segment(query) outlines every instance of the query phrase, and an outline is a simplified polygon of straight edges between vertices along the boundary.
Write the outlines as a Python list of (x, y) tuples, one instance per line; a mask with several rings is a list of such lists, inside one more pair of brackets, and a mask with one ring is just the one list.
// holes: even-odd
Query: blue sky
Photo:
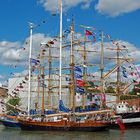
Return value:
[[(24, 65), (23, 60), (27, 60), (28, 55), (21, 49), (29, 46), (24, 43), (28, 40), (29, 34), (28, 22), (32, 22), (37, 25), (41, 25), (34, 30), (34, 34), (37, 39), (35, 42), (37, 46), (41, 41), (47, 37), (52, 37), (59, 34), (59, 15), (53, 16), (52, 17), (52, 13), (57, 13), (58, 5), (57, 0), (1, 0), (0, 5), (0, 14), (1, 20), (0, 25), (0, 82), (3, 83), (11, 76), (11, 73), (19, 73), (28, 68)], [(79, 25), (81, 24), (97, 28), (98, 29), (102, 29), (106, 33), (110, 35), (115, 39), (121, 40), (123, 42), (128, 45), (133, 52), (132, 55), (135, 55), (136, 60), (140, 55), (140, 26), (139, 28), (140, 22), (140, 0), (80, 0), (63, 0), (64, 4), (63, 23), (63, 30), (68, 29), (71, 22), (72, 14), (75, 21), (75, 28), (76, 32), (83, 32)], [(18, 64), (17, 59), (21, 59), (22, 63)], [(24, 53), (22, 57), (21, 55), (22, 51)], [(45, 21), (45, 23), (42, 22)]]

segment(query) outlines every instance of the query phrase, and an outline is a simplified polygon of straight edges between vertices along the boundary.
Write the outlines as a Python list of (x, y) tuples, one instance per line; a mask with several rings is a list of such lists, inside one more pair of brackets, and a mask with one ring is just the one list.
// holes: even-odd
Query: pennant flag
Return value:
[(31, 63), (32, 63), (36, 65), (39, 63), (40, 63), (40, 61), (35, 59), (31, 58)]
[(64, 33), (68, 33), (72, 32), (68, 29), (64, 31)]
[(82, 72), (81, 68), (77, 66), (76, 67), (75, 65), (74, 70), (78, 72)]
[(80, 87), (77, 86), (76, 88), (76, 92), (79, 93), (84, 93), (84, 89)]
[(68, 77), (65, 78), (66, 81), (70, 81), (70, 78)]
[(22, 80), (22, 83), (26, 83), (26, 81)]
[(133, 72), (129, 73), (132, 75), (130, 76), (134, 76), (138, 74), (134, 72)]
[(112, 39), (111, 38), (109, 34), (106, 34), (106, 38), (108, 39)]
[(26, 82), (28, 79), (27, 75), (25, 78)]
[(17, 86), (17, 88), (23, 88), (23, 86), (19, 85), (21, 86)]
[(84, 81), (82, 80), (76, 80), (76, 84), (81, 87), (85, 85)]
[(120, 45), (124, 48), (126, 48), (126, 46), (124, 45)]
[(54, 41), (49, 41), (48, 43), (53, 45), (54, 43)]
[(140, 90), (140, 87), (135, 87), (137, 86), (133, 87), (137, 90)]
[(128, 78), (127, 75), (126, 68), (122, 66), (121, 65), (123, 76), (123, 77)]
[(40, 87), (48, 88), (47, 87), (47, 85), (41, 82), (40, 83)]
[(137, 81), (133, 79), (133, 83), (136, 85), (137, 85), (140, 83), (138, 82)]

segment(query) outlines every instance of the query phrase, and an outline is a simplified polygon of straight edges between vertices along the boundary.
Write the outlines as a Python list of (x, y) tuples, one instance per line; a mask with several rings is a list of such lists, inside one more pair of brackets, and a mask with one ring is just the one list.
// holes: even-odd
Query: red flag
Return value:
[(85, 35), (89, 36), (87, 35), (93, 35), (93, 33), (91, 31), (87, 30), (85, 30)]
[(76, 80), (76, 84), (81, 87), (85, 85), (84, 81), (82, 80)]
[(96, 39), (95, 34), (88, 30), (85, 30), (85, 35), (88, 36), (93, 36), (93, 41), (96, 42)]

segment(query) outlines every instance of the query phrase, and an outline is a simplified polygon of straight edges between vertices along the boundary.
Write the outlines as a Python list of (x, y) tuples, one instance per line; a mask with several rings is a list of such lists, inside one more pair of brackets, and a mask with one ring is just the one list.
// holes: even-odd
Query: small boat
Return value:
[[(122, 102), (117, 104), (116, 103), (115, 109), (116, 115), (117, 115), (121, 116), (122, 120), (122, 122), (125, 126), (127, 128), (137, 128), (135, 127), (139, 128), (138, 127), (140, 128), (140, 111), (134, 106), (127, 105), (129, 104), (126, 102)], [(118, 127), (117, 123), (113, 123), (112, 128), (116, 128)]]
[(6, 127), (13, 127), (18, 128), (19, 126), (19, 122), (17, 120), (17, 116), (5, 115), (4, 115), (0, 117), (0, 120), (1, 124), (2, 124)]

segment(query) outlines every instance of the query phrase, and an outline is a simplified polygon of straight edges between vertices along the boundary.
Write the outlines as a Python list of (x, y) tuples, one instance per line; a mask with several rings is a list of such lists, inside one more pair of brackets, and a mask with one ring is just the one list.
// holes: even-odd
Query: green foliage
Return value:
[(111, 86), (108, 86), (106, 90), (105, 89), (105, 93), (115, 93), (115, 89)]
[(137, 96), (124, 95), (121, 95), (120, 98), (120, 100), (124, 100), (133, 99), (137, 99), (139, 97)]
[[(12, 107), (13, 106), (18, 106), (20, 102), (20, 98), (11, 98), (7, 101), (7, 106), (6, 107), (7, 111), (12, 111), (10, 112), (16, 113), (17, 111)], [(11, 107), (10, 105), (9, 107), (8, 103), (9, 104), (12, 105)]]

